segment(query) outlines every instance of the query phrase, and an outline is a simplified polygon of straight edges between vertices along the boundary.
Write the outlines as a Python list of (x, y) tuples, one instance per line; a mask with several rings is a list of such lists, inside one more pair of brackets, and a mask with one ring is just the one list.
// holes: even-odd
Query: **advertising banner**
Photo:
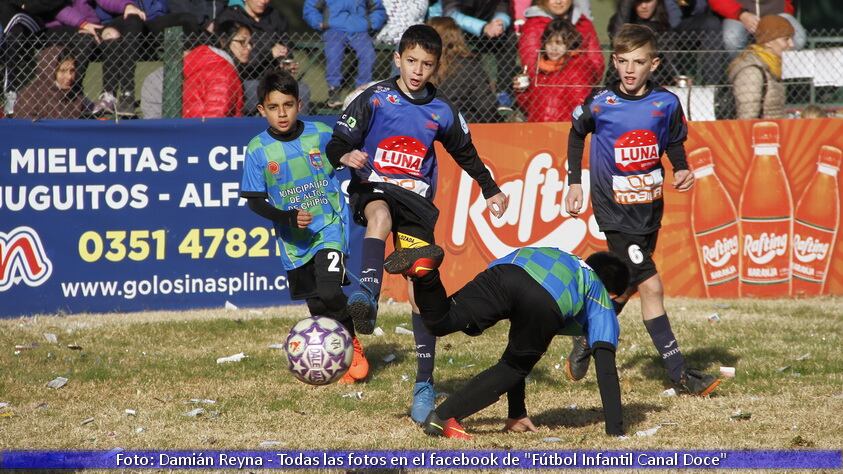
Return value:
[[(250, 212), (238, 196), (246, 143), (266, 126), (263, 119), (110, 121), (3, 121), (0, 125), (0, 316), (61, 312), (124, 311), (222, 306), (227, 301), (239, 306), (288, 304), (290, 300), (275, 241), (267, 221)], [(766, 121), (691, 122), (686, 148), (697, 182), (691, 193), (673, 191), (669, 161), (665, 158), (665, 212), (655, 258), (668, 295), (696, 297), (843, 295), (843, 244), (838, 237), (840, 202), (838, 175), (843, 147), (843, 121), (836, 119)], [(586, 209), (578, 219), (567, 216), (564, 206), (568, 124), (472, 124), (473, 141), (509, 200), (509, 211), (500, 219), (492, 218), (476, 185), (439, 146), (439, 189), (435, 201), (441, 212), (435, 238), (447, 251), (442, 270), (448, 290), (455, 290), (483, 269), (489, 261), (521, 246), (555, 246), (584, 256), (605, 246), (605, 239), (591, 213), (588, 170), (583, 173)], [(406, 283), (398, 277), (388, 277), (383, 297), (406, 300)], [(362, 229), (354, 226), (348, 270), (357, 274)], [(635, 183), (628, 183), (624, 200), (637, 199)]]
[[(40, 121), (3, 120), (0, 127), (0, 316), (61, 312), (100, 312), (203, 307), (278, 305), (291, 303), (273, 232), (268, 221), (252, 213), (238, 197), (246, 144), (266, 127), (265, 119), (212, 120), (171, 120), (108, 122), (86, 121)], [(362, 240), (362, 229), (355, 226), (351, 239)], [(354, 258), (347, 265), (352, 270), (360, 266)]]
[[(818, 119), (812, 120), (691, 122), (685, 147), (697, 181), (691, 192), (679, 193), (672, 188), (672, 171), (667, 157), (661, 158), (666, 170), (664, 182), (665, 212), (654, 258), (668, 295), (695, 297), (775, 297), (843, 294), (843, 243), (838, 235), (841, 196), (837, 178), (843, 147), (843, 119)], [(441, 187), (435, 201), (441, 212), (436, 234), (437, 242), (447, 250), (442, 270), (447, 290), (455, 291), (485, 268), (488, 262), (521, 246), (554, 246), (584, 256), (607, 247), (591, 211), (588, 170), (583, 171), (585, 211), (575, 220), (564, 211), (568, 124), (522, 124), (472, 125), (474, 143), (504, 192), (510, 196), (508, 212), (499, 220), (491, 216), (477, 186), (439, 147)], [(388, 281), (389, 297), (404, 298), (406, 285), (394, 278)], [(587, 143), (583, 167), (587, 169), (589, 148)]]

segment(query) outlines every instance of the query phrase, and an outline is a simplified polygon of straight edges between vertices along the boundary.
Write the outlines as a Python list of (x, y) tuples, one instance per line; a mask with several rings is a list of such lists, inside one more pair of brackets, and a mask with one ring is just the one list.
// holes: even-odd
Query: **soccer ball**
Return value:
[(315, 385), (325, 385), (334, 382), (344, 375), (351, 365), (353, 354), (352, 338), (347, 330), (343, 326), (333, 319), (319, 316), (313, 316), (302, 320), (295, 324), (287, 337), (285, 346), (289, 369), (297, 379), (305, 383)]

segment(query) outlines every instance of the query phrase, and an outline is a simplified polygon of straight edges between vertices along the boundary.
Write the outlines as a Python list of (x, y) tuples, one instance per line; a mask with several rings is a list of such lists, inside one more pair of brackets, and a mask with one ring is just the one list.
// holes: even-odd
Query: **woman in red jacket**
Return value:
[(193, 49), (185, 56), (183, 69), (184, 75), (182, 110), (182, 116), (186, 118), (239, 117), (243, 115), (244, 97), (243, 86), (237, 67), (248, 63), (252, 47), (252, 29), (245, 25), (234, 21), (227, 21), (217, 26), (218, 48), (205, 45)]
[(525, 11), (525, 20), (518, 43), (518, 47), (521, 64), (527, 67), (529, 73), (534, 74), (539, 56), (539, 52), (542, 48), (541, 38), (548, 24), (555, 18), (561, 18), (569, 21), (581, 35), (580, 53), (591, 66), (589, 71), (596, 71), (596, 79), (587, 85), (596, 85), (602, 77), (605, 67), (605, 63), (596, 31), (590, 17), (590, 12), (588, 6), (588, 0), (537, 0), (536, 4)]
[(591, 90), (591, 85), (599, 81), (602, 71), (596, 68), (587, 55), (580, 52), (582, 36), (570, 22), (558, 17), (548, 24), (541, 38), (542, 50), (535, 71), (528, 70), (530, 85), (525, 89), (519, 89), (519, 84), (515, 84), (519, 106), (526, 112), (528, 120), (532, 122), (551, 122), (570, 121), (573, 109), (587, 97)]

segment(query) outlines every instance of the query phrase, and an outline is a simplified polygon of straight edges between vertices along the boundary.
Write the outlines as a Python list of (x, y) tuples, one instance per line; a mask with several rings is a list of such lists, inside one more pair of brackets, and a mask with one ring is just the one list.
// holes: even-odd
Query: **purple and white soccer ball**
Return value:
[(296, 323), (291, 330), (287, 338), (285, 347), (288, 361), (288, 368), (296, 378), (305, 383), (315, 385), (325, 385), (336, 381), (344, 375), (351, 365), (353, 354), (352, 338), (347, 330), (335, 320), (326, 317), (312, 316)]

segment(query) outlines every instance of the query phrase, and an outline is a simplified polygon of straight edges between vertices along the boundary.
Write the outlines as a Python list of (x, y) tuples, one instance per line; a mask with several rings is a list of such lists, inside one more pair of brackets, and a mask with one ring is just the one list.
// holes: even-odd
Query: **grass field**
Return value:
[[(535, 434), (501, 434), (506, 408), (505, 399), (463, 422), (475, 439), (470, 443), (426, 437), (408, 416), (415, 366), (412, 336), (395, 334), (397, 324), (409, 325), (406, 304), (382, 305), (379, 323), (386, 335), (362, 337), (373, 370), (367, 383), (352, 386), (310, 387), (296, 381), (287, 371), (283, 352), (268, 346), (283, 342), (290, 326), (305, 313), (304, 307), (32, 317), (0, 321), (0, 401), (10, 405), (0, 410), (0, 446), (4, 449), (41, 448), (107, 449), (115, 448), (260, 449), (262, 441), (278, 441), (271, 449), (322, 448), (347, 449), (446, 448), (539, 449), (754, 448), (840, 448), (843, 444), (843, 301), (839, 297), (808, 300), (742, 301), (669, 300), (672, 324), (690, 365), (716, 373), (721, 365), (736, 367), (737, 377), (726, 380), (710, 399), (659, 396), (667, 386), (665, 374), (640, 320), (637, 300), (630, 304), (621, 317), (621, 342), (617, 356), (628, 439), (606, 438), (594, 371), (578, 384), (566, 381), (559, 367), (570, 346), (569, 338), (558, 337), (527, 382), (529, 415), (541, 430)], [(440, 339), (437, 354), (437, 388), (448, 393), (497, 360), (503, 349), (508, 325), (502, 323), (476, 339), (456, 334)], [(249, 356), (243, 362), (219, 365), (216, 358), (242, 352)], [(60, 375), (70, 380), (60, 389), (47, 388), (46, 383)], [(635, 436), (635, 432), (662, 426), (653, 436)], [(206, 414), (190, 418), (183, 414), (200, 406)], [(750, 419), (732, 420), (734, 412), (752, 413)], [(48, 343), (43, 333), (55, 333), (59, 343)], [(193, 404), (190, 399), (214, 399), (214, 404)], [(708, 322), (713, 311), (720, 315), (720, 323)], [(382, 361), (389, 353), (397, 357), (391, 364)], [(15, 345), (34, 345), (15, 354)]]

